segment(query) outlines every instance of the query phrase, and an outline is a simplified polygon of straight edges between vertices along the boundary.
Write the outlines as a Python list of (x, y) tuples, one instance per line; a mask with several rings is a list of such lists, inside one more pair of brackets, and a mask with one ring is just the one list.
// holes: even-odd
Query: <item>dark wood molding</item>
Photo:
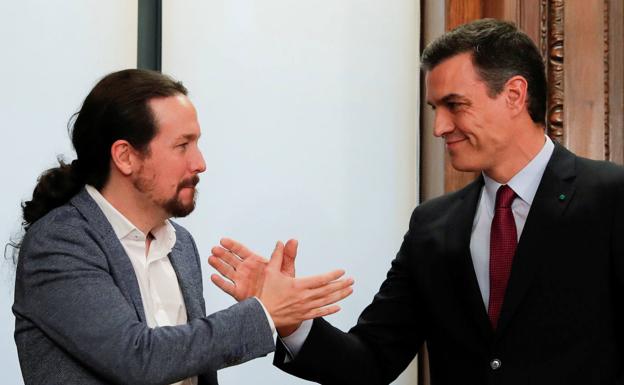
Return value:
[(549, 4), (548, 0), (540, 0), (540, 31), (539, 46), (544, 62), (547, 67), (548, 64), (548, 56), (549, 40), (548, 36), (549, 26)]
[(608, 96), (607, 125), (609, 134), (608, 136), (609, 160), (619, 164), (624, 164), (624, 3), (620, 0), (610, 0), (606, 12), (608, 16)]
[(604, 0), (603, 21), (603, 56), (604, 88), (603, 92), (604, 96), (604, 159), (609, 160), (610, 158), (610, 146), (609, 113), (609, 40), (609, 0)]
[(554, 140), (562, 144), (564, 140), (563, 110), (564, 106), (564, 9), (563, 0), (546, 0), (543, 2), (548, 3), (547, 16), (547, 64), (546, 68), (547, 72), (548, 89), (547, 110), (547, 134)]

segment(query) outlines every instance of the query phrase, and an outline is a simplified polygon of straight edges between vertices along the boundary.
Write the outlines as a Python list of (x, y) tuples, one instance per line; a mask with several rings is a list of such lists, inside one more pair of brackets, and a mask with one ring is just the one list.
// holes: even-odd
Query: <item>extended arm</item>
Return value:
[[(384, 282), (372, 303), (366, 308), (360, 317), (356, 326), (346, 333), (332, 326), (321, 318), (315, 319), (307, 339), (294, 360), (286, 360), (287, 350), (279, 340), (274, 364), (289, 373), (305, 379), (325, 384), (387, 384), (397, 377), (409, 363), (422, 344), (424, 337), (424, 318), (418, 311), (417, 293), (409, 263), (411, 248), (408, 234)], [(236, 244), (235, 249), (241, 250), (240, 244)], [(210, 265), (216, 266), (213, 260)]]
[(83, 365), (114, 383), (152, 384), (172, 383), (202, 373), (241, 363), (271, 352), (274, 348), (271, 332), (262, 308), (256, 300), (250, 299), (204, 318), (195, 319), (184, 325), (149, 329), (145, 323), (139, 322), (136, 310), (119, 286), (124, 284), (109, 263), (101, 245), (102, 240), (82, 228), (55, 225), (47, 228), (39, 227), (34, 236), (26, 238), (22, 247), (17, 273), (14, 311), (18, 320), (16, 331), (16, 343), (23, 347), (31, 341), (33, 326)]

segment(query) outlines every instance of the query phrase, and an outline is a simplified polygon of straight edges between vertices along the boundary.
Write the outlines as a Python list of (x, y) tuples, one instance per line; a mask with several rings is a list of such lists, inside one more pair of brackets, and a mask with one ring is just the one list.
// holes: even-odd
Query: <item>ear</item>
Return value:
[(524, 111), (527, 111), (527, 107), (526, 103), (527, 99), (528, 84), (526, 79), (523, 76), (517, 75), (511, 78), (506, 82), (505, 87), (506, 102), (511, 111), (512, 111), (513, 115), (517, 115)]
[(133, 171), (136, 166), (137, 155), (135, 150), (131, 144), (125, 140), (117, 140), (112, 144), (111, 149), (111, 162), (115, 167), (121, 174), (126, 176), (131, 175)]

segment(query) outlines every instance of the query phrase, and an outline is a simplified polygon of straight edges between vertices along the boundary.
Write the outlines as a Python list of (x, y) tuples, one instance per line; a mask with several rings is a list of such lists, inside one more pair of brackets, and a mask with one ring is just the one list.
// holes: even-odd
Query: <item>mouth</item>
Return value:
[(196, 185), (200, 182), (199, 176), (195, 175), (191, 177), (182, 181), (178, 186), (178, 192), (186, 188), (192, 189), (194, 190)]
[(456, 139), (447, 140), (445, 143), (445, 144), (447, 148), (451, 148), (462, 142), (466, 141), (468, 139), (466, 138), (460, 138)]

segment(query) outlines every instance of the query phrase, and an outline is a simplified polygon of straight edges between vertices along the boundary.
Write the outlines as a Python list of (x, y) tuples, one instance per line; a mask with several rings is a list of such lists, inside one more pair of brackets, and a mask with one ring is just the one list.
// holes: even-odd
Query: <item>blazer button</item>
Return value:
[(497, 370), (501, 367), (502, 363), (499, 359), (494, 359), (490, 361), (490, 366), (492, 370)]

